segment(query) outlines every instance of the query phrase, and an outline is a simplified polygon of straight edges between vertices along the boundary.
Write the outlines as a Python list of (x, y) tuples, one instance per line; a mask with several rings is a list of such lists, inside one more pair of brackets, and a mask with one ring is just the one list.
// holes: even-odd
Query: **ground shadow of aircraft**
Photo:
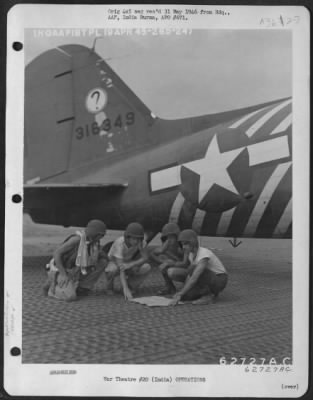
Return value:
[(25, 76), (24, 200), (24, 211), (30, 214), (34, 222), (70, 226), (83, 226), (92, 218), (101, 218), (110, 229), (124, 229), (129, 222), (138, 221), (153, 235), (168, 221), (176, 221), (182, 229), (191, 227), (202, 235), (240, 237), (273, 237), (290, 238), (292, 234), (292, 211), (291, 188), (292, 173), (291, 118), (291, 98), (286, 98), (246, 108), (214, 114), (175, 120), (167, 120), (156, 117), (118, 76), (102, 58), (91, 49), (80, 45), (67, 45), (44, 52), (26, 67)]

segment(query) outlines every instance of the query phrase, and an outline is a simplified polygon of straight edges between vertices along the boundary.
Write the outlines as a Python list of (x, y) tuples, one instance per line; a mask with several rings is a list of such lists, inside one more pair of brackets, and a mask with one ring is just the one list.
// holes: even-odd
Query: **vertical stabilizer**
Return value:
[(99, 159), (106, 159), (111, 160), (123, 154), (144, 146), (150, 142), (151, 138), (148, 133), (155, 120), (150, 111), (100, 56), (88, 48), (78, 45), (67, 45), (44, 52), (26, 67), (25, 86), (25, 181), (42, 180), (62, 173)]

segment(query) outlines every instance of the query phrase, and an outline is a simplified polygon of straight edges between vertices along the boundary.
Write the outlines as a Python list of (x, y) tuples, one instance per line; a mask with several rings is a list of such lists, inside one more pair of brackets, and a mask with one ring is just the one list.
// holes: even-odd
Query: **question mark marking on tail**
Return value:
[(106, 91), (103, 89), (99, 87), (100, 88), (94, 88), (88, 92), (87, 97), (86, 95), (85, 105), (87, 109), (90, 113), (99, 113), (99, 111), (103, 109), (106, 105), (108, 100), (108, 96)]
[(97, 105), (98, 102), (100, 97), (100, 93), (97, 89), (97, 91), (95, 91), (92, 93), (91, 98), (94, 98), (95, 95), (97, 95), (96, 104), (96, 109), (100, 109), (99, 108)]

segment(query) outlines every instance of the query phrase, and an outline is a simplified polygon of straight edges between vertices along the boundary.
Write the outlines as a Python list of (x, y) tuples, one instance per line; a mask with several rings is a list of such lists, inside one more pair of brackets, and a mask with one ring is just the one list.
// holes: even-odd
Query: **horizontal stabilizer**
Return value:
[(36, 208), (43, 209), (59, 207), (74, 206), (78, 204), (88, 204), (88, 202), (95, 202), (103, 200), (107, 200), (120, 194), (128, 186), (128, 182), (111, 182), (113, 183), (87, 184), (74, 183), (70, 184), (64, 183), (56, 183), (24, 184), (24, 210)]
[(49, 183), (29, 184), (25, 184), (24, 186), (24, 190), (33, 189), (48, 189), (46, 190), (53, 189), (61, 189), (68, 188), (69, 190), (74, 189), (81, 189), (100, 188), (115, 187), (124, 188), (128, 186), (128, 182), (118, 182), (110, 183), (112, 182), (108, 183), (103, 183), (99, 184), (95, 183), (91, 184), (80, 183), (74, 184), (76, 183)]

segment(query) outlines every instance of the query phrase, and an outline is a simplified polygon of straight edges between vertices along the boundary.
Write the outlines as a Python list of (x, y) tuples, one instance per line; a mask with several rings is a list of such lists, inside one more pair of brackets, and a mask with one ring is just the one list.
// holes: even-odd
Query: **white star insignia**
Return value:
[(216, 135), (215, 135), (211, 141), (206, 153), (203, 159), (197, 160), (182, 165), (200, 176), (199, 191), (199, 204), (213, 185), (216, 184), (238, 195), (238, 192), (231, 179), (228, 173), (227, 168), (242, 151), (245, 148), (240, 148), (226, 152), (221, 153), (218, 145)]

